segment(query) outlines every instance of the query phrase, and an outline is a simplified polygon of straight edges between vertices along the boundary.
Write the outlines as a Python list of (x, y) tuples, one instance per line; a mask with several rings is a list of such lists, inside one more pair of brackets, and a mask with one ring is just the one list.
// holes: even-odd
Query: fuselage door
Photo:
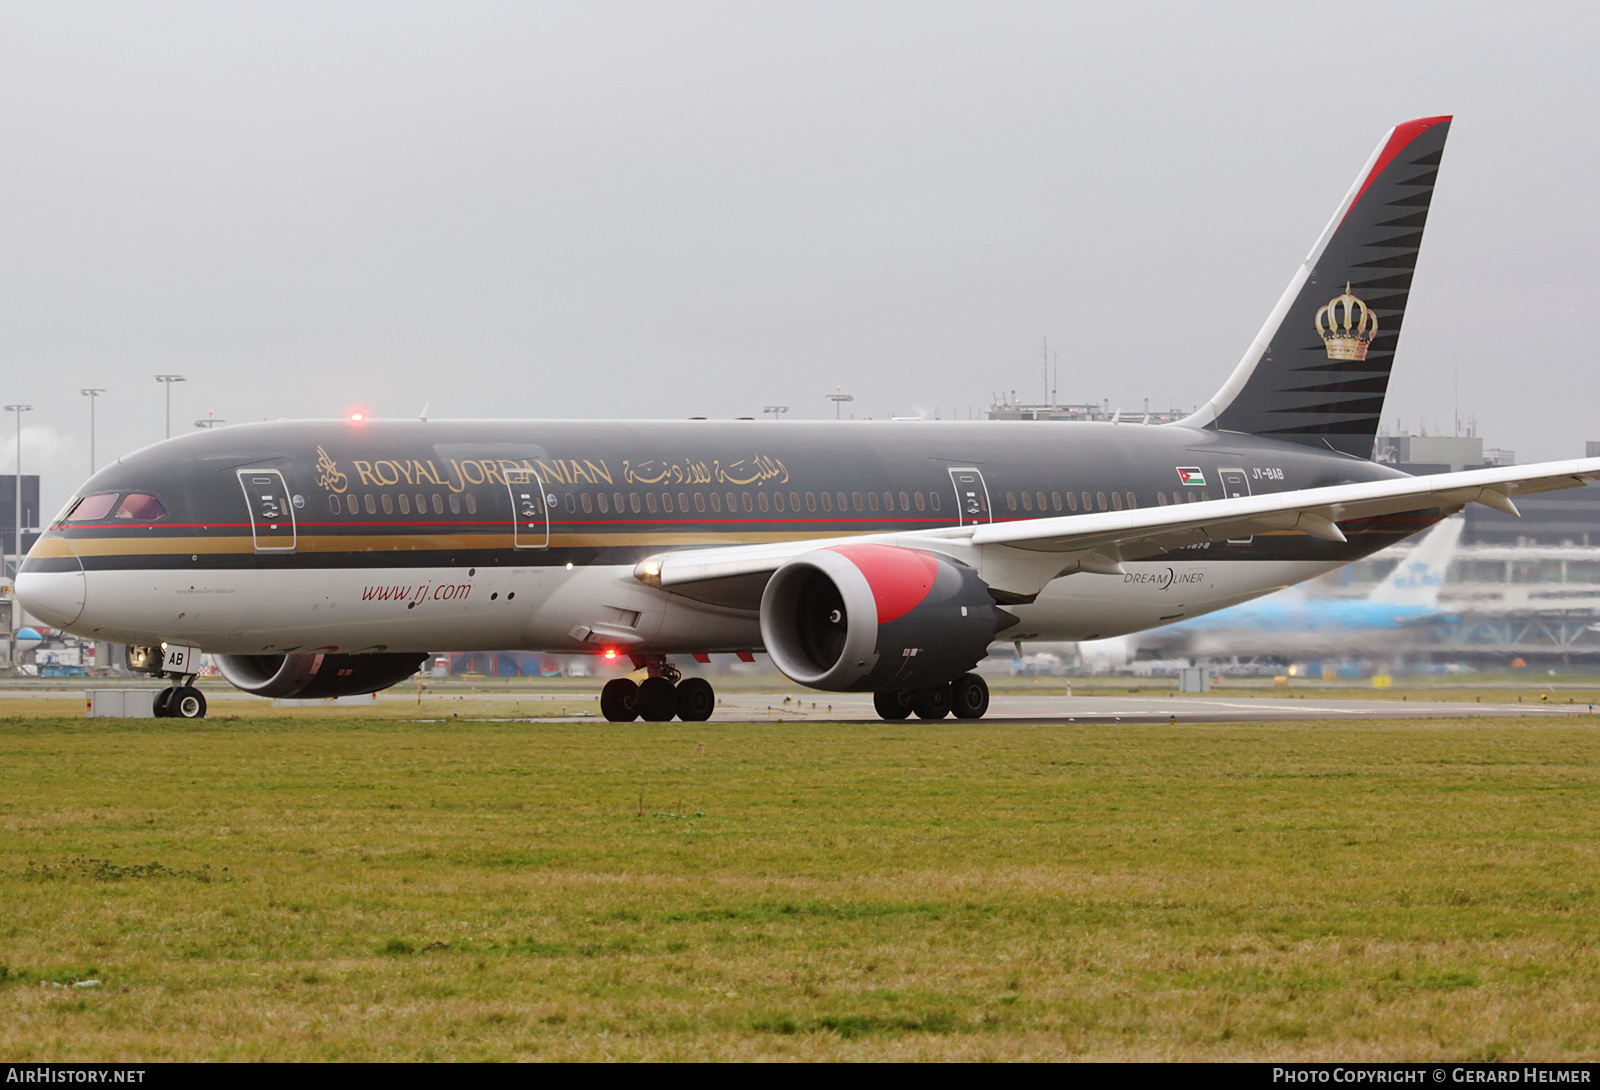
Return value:
[(296, 526), (291, 498), (281, 472), (275, 469), (251, 469), (237, 471), (251, 517), (255, 552), (292, 552), (296, 546)]
[[(1218, 469), (1224, 498), (1236, 498), (1249, 497), (1251, 493), (1247, 475), (1243, 469)], [(1253, 537), (1245, 537), (1237, 539), (1229, 539), (1227, 545), (1250, 545)]]
[(985, 524), (993, 521), (988, 492), (981, 472), (974, 468), (951, 468), (949, 472), (956, 494), (959, 525)]
[(541, 479), (533, 471), (525, 469), (512, 469), (504, 471), (512, 507), (514, 546), (519, 549), (542, 548), (549, 546), (549, 527), (547, 497)]

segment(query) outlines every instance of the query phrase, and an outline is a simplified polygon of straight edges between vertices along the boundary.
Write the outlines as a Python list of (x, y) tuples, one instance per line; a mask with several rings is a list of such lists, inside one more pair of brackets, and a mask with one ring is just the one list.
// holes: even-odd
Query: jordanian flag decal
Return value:
[(1181, 485), (1187, 487), (1206, 487), (1206, 481), (1202, 470), (1197, 467), (1175, 467)]

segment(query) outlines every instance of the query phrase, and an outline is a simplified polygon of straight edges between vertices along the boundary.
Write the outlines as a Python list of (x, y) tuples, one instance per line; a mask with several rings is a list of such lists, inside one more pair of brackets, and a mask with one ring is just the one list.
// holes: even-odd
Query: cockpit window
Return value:
[(142, 522), (151, 522), (164, 517), (166, 512), (162, 504), (153, 495), (138, 493), (128, 493), (117, 507), (114, 515), (114, 519)]
[(71, 509), (64, 521), (71, 523), (76, 522), (94, 521), (105, 518), (110, 512), (118, 497), (117, 492), (86, 496)]

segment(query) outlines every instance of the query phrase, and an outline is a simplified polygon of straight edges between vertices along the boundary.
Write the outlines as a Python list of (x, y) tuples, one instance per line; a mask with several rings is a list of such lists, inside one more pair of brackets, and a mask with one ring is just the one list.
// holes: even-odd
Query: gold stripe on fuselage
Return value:
[[(432, 534), (305, 535), (298, 538), (293, 549), (265, 547), (265, 553), (329, 554), (386, 552), (497, 551), (534, 556), (547, 549), (638, 547), (642, 548), (699, 547), (768, 543), (881, 534), (889, 530), (829, 530), (824, 532), (784, 531), (710, 532), (699, 530), (676, 533), (642, 532), (551, 534), (548, 547), (516, 547), (511, 533)], [(250, 533), (185, 537), (138, 535), (65, 537), (50, 532), (35, 544), (29, 555), (42, 558), (180, 555), (242, 555), (258, 552)], [(1413, 530), (1373, 528), (1353, 531), (1354, 535), (1406, 536)], [(1292, 529), (1257, 532), (1254, 537), (1305, 537), (1303, 533)]]
[[(823, 535), (801, 532), (746, 532), (710, 533), (698, 531), (681, 533), (553, 534), (547, 546), (515, 548), (512, 533), (433, 535), (409, 534), (383, 535), (299, 536), (294, 549), (265, 547), (264, 552), (332, 554), (382, 552), (488, 550), (535, 554), (548, 549), (635, 546), (656, 548), (672, 546), (695, 547), (750, 544), (812, 539)], [(193, 554), (247, 554), (257, 552), (253, 538), (247, 533), (229, 536), (165, 537), (137, 536), (63, 538), (55, 534), (41, 538), (30, 554), (39, 558)], [(828, 531), (827, 537), (843, 537), (884, 531)]]

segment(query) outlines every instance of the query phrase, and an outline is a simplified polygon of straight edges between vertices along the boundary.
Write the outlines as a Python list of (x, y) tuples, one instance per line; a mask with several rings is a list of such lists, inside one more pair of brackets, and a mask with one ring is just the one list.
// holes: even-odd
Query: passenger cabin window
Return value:
[(118, 497), (116, 492), (85, 497), (70, 511), (65, 520), (67, 522), (80, 522), (95, 521), (105, 518), (110, 512)]

